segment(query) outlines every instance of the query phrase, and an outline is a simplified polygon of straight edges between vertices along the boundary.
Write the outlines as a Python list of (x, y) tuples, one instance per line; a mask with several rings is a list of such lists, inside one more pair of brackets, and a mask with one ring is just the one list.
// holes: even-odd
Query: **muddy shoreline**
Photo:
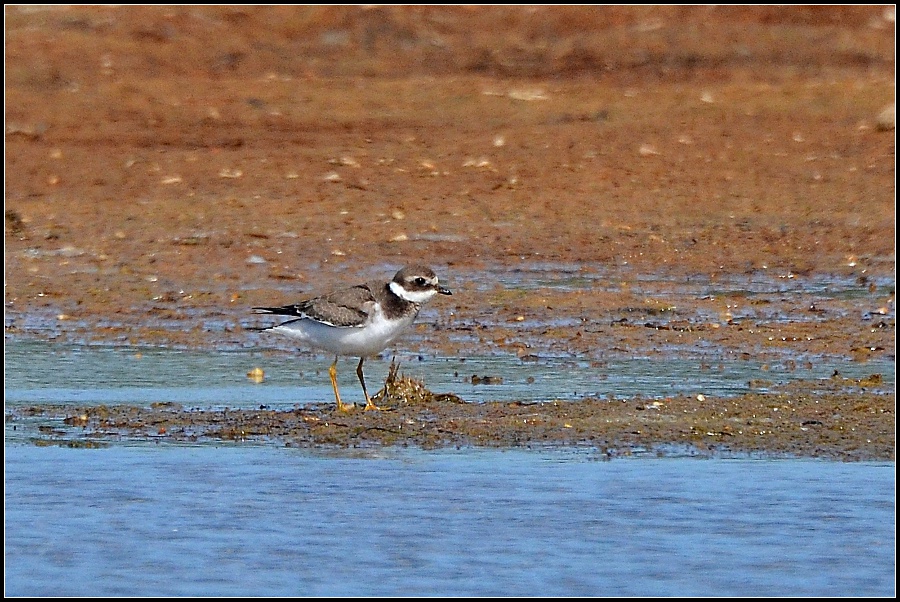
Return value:
[[(288, 343), (262, 339), (250, 329), (262, 325), (252, 306), (284, 304), (340, 286), (387, 276), (406, 263), (428, 262), (455, 295), (430, 307), (401, 345), (407, 352), (446, 355), (568, 356), (600, 363), (616, 358), (676, 356), (707, 365), (748, 358), (768, 365), (813, 362), (824, 356), (858, 364), (895, 358), (895, 134), (885, 114), (895, 98), (895, 23), (890, 7), (199, 7), (6, 7), (5, 339), (220, 350), (265, 347), (292, 358)], [(894, 390), (837, 378), (779, 393), (725, 398), (570, 402), (553, 400), (534, 406), (396, 402), (396, 411), (331, 417), (329, 399), (311, 410), (233, 414), (227, 424), (187, 408), (177, 420), (153, 408), (107, 408), (135, 438), (157, 437), (147, 425), (203, 423), (201, 436), (229, 441), (242, 425), (281, 444), (540, 445), (544, 441), (617, 450), (673, 444), (844, 459), (894, 459)], [(108, 425), (92, 414), (88, 429), (101, 440)], [(76, 416), (48, 406), (48, 425)], [(399, 427), (408, 420), (420, 427), (409, 437)], [(92, 440), (70, 431), (60, 441)]]
[(434, 394), (421, 382), (392, 370), (384, 387), (374, 398), (382, 410), (366, 412), (359, 406), (350, 411), (338, 411), (333, 404), (318, 404), (290, 410), (277, 410), (262, 406), (256, 410), (190, 408), (178, 403), (154, 403), (144, 407), (129, 405), (77, 407), (48, 404), (18, 407), (6, 413), (7, 427), (37, 430), (30, 440), (34, 444), (92, 448), (125, 442), (193, 444), (270, 444), (304, 448), (365, 448), (381, 446), (413, 446), (425, 449), (449, 447), (545, 448), (574, 447), (591, 449), (608, 458), (638, 455), (728, 457), (751, 455), (759, 457), (810, 457), (846, 461), (894, 460), (894, 396), (877, 391), (884, 385), (880, 375), (850, 380), (836, 376), (827, 381), (796, 381), (777, 393), (730, 396), (674, 396), (662, 398), (588, 399), (573, 401), (468, 403), (454, 394)]

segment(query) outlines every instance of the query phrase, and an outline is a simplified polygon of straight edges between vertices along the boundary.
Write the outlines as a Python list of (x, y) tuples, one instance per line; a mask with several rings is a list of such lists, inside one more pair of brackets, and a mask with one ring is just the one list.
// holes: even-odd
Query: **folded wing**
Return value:
[(258, 307), (252, 308), (271, 314), (308, 318), (331, 325), (341, 327), (362, 327), (366, 322), (375, 299), (370, 289), (365, 284), (338, 291), (322, 297), (318, 297), (295, 304), (276, 307)]

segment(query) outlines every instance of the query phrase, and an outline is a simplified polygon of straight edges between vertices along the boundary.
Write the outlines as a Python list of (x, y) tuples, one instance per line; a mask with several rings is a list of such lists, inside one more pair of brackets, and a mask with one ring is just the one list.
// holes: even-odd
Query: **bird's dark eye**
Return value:
[(416, 277), (414, 281), (415, 284), (419, 286), (424, 286), (426, 285), (426, 281), (424, 278), (420, 277)]

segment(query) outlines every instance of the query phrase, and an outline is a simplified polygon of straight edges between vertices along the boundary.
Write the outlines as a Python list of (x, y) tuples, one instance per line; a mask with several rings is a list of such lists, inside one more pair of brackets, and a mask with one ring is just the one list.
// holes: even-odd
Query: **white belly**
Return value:
[(273, 331), (295, 339), (311, 347), (340, 355), (367, 357), (378, 354), (388, 346), (412, 324), (415, 316), (410, 316), (400, 321), (387, 321), (379, 311), (374, 318), (363, 327), (335, 327), (306, 318), (273, 328)]

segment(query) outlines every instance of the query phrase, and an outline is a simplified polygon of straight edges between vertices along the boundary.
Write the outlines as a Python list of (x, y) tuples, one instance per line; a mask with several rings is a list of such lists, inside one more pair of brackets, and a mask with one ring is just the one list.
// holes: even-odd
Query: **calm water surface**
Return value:
[(267, 446), (115, 446), (104, 449), (73, 449), (10, 444), (5, 447), (6, 594), (12, 596), (341, 596), (451, 596), (710, 596), (892, 596), (895, 591), (895, 465), (779, 460), (626, 459), (600, 462), (590, 452), (462, 451), (396, 451), (324, 454)]
[[(146, 405), (153, 402), (178, 402), (194, 407), (257, 407), (264, 405), (277, 409), (317, 402), (334, 402), (327, 370), (332, 357), (253, 351), (204, 351), (61, 344), (41, 342), (8, 342), (5, 346), (5, 404), (66, 403), (89, 405), (122, 403)], [(601, 366), (569, 358), (549, 357), (531, 363), (507, 356), (448, 358), (400, 355), (401, 373), (425, 382), (429, 389), (437, 393), (452, 392), (471, 402), (502, 400), (536, 401), (577, 400), (586, 397), (666, 396), (680, 394), (732, 395), (769, 390), (765, 384), (748, 385), (751, 380), (768, 382), (772, 387), (801, 379), (828, 379), (837, 370), (844, 378), (861, 378), (877, 372), (883, 375), (885, 391), (894, 390), (895, 374), (893, 358), (860, 363), (838, 358), (820, 358), (815, 362), (765, 366), (758, 362), (729, 360), (705, 366), (696, 359), (658, 357), (613, 359)], [(355, 372), (356, 360), (343, 358), (338, 365), (338, 381), (347, 401), (363, 401)], [(365, 363), (369, 391), (379, 390), (388, 372), (389, 360), (371, 359)], [(501, 376), (502, 384), (473, 385), (471, 376)], [(258, 366), (265, 371), (265, 382), (256, 385), (247, 379), (247, 372)]]

